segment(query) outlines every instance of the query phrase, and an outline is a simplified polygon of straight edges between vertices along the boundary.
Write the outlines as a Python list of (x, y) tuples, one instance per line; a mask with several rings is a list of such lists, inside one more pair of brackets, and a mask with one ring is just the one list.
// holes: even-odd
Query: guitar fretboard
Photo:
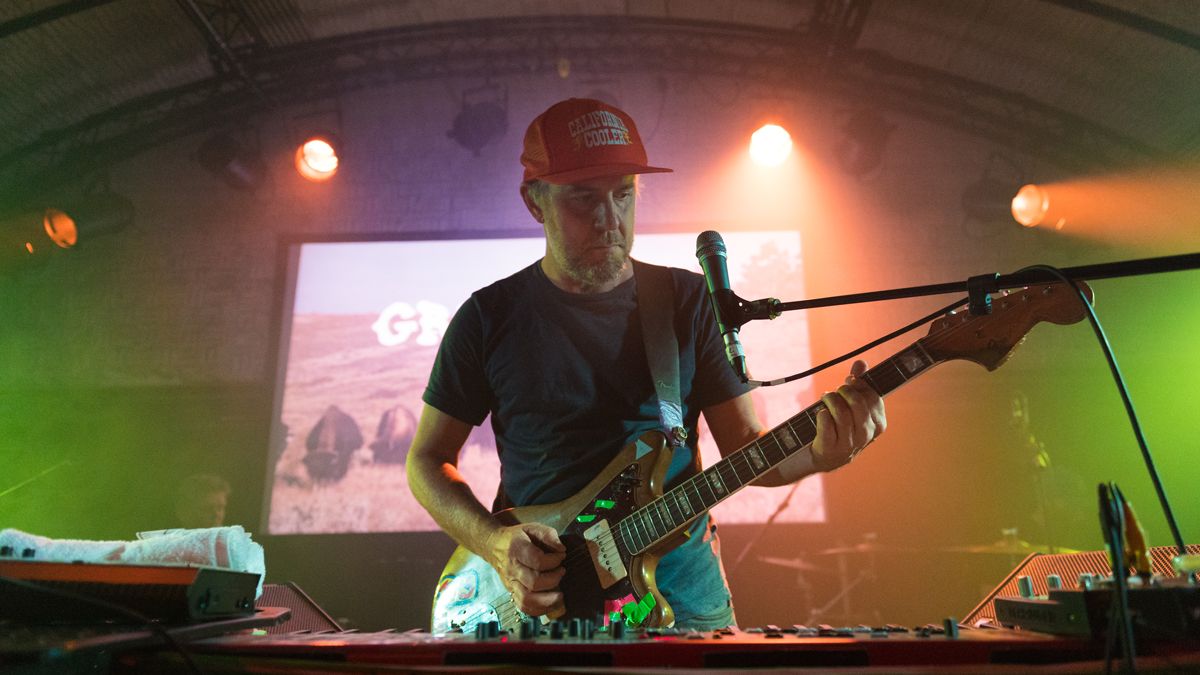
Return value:
[[(816, 436), (816, 418), (819, 411), (825, 408), (823, 402), (818, 401), (754, 441), (734, 452), (622, 519), (616, 526), (623, 544), (629, 554), (636, 555), (652, 547), (678, 528), (768, 472), (798, 452), (808, 451)], [(936, 364), (919, 341), (862, 374), (861, 378), (880, 396), (884, 396)]]

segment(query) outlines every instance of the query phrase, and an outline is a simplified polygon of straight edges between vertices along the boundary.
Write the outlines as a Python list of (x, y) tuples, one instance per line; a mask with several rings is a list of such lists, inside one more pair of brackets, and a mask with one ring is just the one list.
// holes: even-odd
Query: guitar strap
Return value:
[(687, 440), (687, 433), (683, 420), (680, 383), (678, 343), (674, 327), (675, 309), (673, 280), (669, 268), (633, 260), (633, 266), (637, 289), (637, 308), (650, 373), (658, 399), (660, 424), (663, 432), (673, 446), (680, 446)]

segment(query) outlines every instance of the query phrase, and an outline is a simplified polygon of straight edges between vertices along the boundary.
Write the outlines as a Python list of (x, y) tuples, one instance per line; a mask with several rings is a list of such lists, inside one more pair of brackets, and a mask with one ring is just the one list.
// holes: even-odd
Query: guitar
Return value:
[[(499, 512), (495, 517), (504, 524), (539, 522), (555, 528), (566, 548), (565, 573), (561, 583), (567, 618), (593, 619), (600, 614), (633, 625), (660, 627), (673, 625), (674, 612), (655, 586), (655, 570), (661, 557), (684, 540), (686, 526), (700, 515), (795, 454), (806, 453), (811, 461), (811, 445), (816, 437), (816, 415), (823, 406), (819, 401), (735, 452), (664, 493), (664, 481), (672, 450), (660, 432), (647, 432), (621, 450), (602, 472), (574, 496), (554, 504), (520, 507)], [(1085, 317), (1085, 309), (1071, 288), (1058, 283), (1037, 285), (994, 297), (990, 315), (973, 316), (965, 311), (952, 312), (931, 323), (928, 334), (860, 376), (882, 397), (941, 362), (961, 359), (975, 362), (992, 371), (999, 367), (1036, 323), (1072, 324)], [(480, 623), (497, 621), (502, 630), (515, 630), (526, 617), (514, 604), (498, 574), (486, 561), (460, 546), (448, 561), (435, 590), (431, 622), (432, 632), (471, 631)], [(1091, 289), (1079, 284), (1090, 303)]]

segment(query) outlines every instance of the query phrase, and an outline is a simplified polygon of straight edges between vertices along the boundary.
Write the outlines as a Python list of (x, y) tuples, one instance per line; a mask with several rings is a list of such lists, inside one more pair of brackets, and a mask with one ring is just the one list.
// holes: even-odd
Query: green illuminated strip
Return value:
[(596, 515), (592, 514), (586, 514), (584, 515), (578, 515), (576, 518), (577, 522), (582, 523), (589, 523), (596, 519)]
[(597, 499), (595, 502), (595, 507), (599, 509), (611, 509), (615, 506), (615, 502), (611, 500), (603, 499)]

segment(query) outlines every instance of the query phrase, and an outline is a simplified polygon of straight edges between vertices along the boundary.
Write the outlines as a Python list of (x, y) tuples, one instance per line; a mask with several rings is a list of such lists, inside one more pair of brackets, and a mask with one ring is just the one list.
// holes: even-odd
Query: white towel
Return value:
[[(261, 595), (265, 569), (264, 551), (240, 525), (200, 529), (173, 529), (138, 533), (138, 541), (109, 541), (54, 539), (31, 534), (15, 529), (0, 530), (0, 548), (10, 547), (12, 557), (19, 560), (37, 560), (51, 562), (113, 563), (134, 565), (159, 564), (214, 567), (259, 574), (257, 596)], [(32, 558), (25, 554), (28, 550), (33, 550)]]

